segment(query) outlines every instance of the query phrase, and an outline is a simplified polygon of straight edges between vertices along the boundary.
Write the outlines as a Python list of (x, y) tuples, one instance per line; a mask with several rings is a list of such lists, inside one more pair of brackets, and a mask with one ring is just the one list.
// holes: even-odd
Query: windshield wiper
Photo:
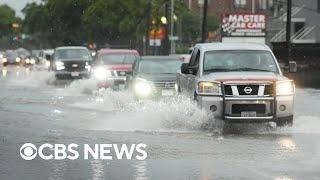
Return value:
[(213, 68), (211, 69), (207, 69), (203, 71), (205, 72), (225, 72), (232, 71), (232, 69), (222, 68)]
[(257, 71), (270, 72), (269, 70), (260, 69), (252, 68), (238, 68), (234, 69), (231, 70), (235, 71)]

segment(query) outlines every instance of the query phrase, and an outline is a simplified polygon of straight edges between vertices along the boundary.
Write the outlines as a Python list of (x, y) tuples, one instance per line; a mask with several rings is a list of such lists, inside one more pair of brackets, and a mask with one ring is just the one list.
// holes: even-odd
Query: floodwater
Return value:
[[(281, 128), (276, 128), (274, 124), (241, 125), (234, 127), (234, 131), (224, 134), (215, 129), (205, 130), (201, 128), (205, 120), (205, 114), (186, 98), (179, 97), (157, 101), (136, 102), (127, 91), (113, 91), (107, 90), (95, 91), (95, 80), (78, 80), (66, 83), (56, 83), (53, 74), (47, 71), (31, 70), (13, 67), (0, 68), (0, 179), (120, 179), (267, 179), (282, 180), (305, 179), (320, 179), (320, 90), (297, 88), (295, 104), (295, 117), (293, 127)], [(43, 160), (38, 157), (30, 161), (23, 160), (20, 156), (19, 151), (20, 145), (29, 142), (38, 146), (44, 143), (57, 144), (68, 144), (75, 143), (81, 146), (85, 144), (146, 144), (148, 156), (146, 160), (100, 160), (80, 158), (76, 160)]]

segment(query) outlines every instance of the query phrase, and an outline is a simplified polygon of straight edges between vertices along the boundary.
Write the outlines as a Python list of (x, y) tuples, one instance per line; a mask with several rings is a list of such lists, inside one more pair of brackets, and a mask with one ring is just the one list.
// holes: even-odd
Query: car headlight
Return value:
[(2, 61), (3, 63), (7, 62), (7, 58), (3, 58)]
[(86, 61), (85, 68), (85, 70), (86, 68), (89, 72), (91, 68), (91, 66), (88, 61), (87, 63)]
[(20, 62), (21, 60), (20, 56), (19, 58), (18, 56), (16, 59), (16, 62)]
[(4, 58), (3, 57), (3, 54), (0, 54), (0, 59)]
[(221, 87), (219, 82), (213, 82), (201, 81), (200, 83), (199, 81), (197, 88), (196, 93), (202, 95), (200, 94), (215, 95), (220, 95), (221, 93)]
[(276, 84), (276, 95), (293, 95), (295, 91), (295, 86), (293, 81), (291, 80), (287, 80), (285, 81), (278, 81)]
[(35, 64), (36, 62), (36, 60), (35, 59), (31, 59), (30, 62), (31, 64)]
[(30, 59), (27, 58), (25, 61), (28, 65), (30, 63)]
[(152, 90), (152, 88), (151, 84), (146, 81), (145, 79), (137, 78), (137, 79), (134, 85), (134, 91), (140, 96), (145, 96), (143, 97), (150, 95)]
[(105, 68), (103, 67), (98, 67), (94, 69), (93, 72), (95, 78), (99, 80), (106, 80), (107, 77), (111, 75), (111, 72)]
[(65, 69), (64, 63), (60, 61), (56, 61), (58, 62), (55, 62), (56, 68), (57, 70), (61, 70)]

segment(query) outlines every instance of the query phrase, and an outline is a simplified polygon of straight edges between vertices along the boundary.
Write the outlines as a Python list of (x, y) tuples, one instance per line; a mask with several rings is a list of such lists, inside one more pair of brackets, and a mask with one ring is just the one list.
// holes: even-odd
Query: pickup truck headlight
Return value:
[(106, 80), (109, 75), (110, 77), (111, 73), (111, 72), (105, 68), (103, 67), (98, 67), (94, 69), (93, 72), (94, 77), (99, 80)]
[(220, 83), (216, 82), (212, 82), (202, 81), (203, 82), (199, 82), (197, 88), (197, 94), (198, 94), (202, 95), (200, 94), (213, 95), (220, 95), (221, 93), (221, 88)]
[(3, 58), (2, 61), (4, 63), (8, 62), (7, 61), (7, 58)]
[(293, 81), (291, 80), (287, 80), (285, 81), (278, 81), (276, 84), (276, 95), (293, 95), (295, 91), (295, 86)]
[(139, 78), (137, 78), (134, 85), (134, 89), (136, 93), (140, 96), (147, 96), (151, 94), (152, 88), (151, 84), (147, 82), (147, 80)]
[(20, 56), (19, 58), (18, 56), (16, 59), (16, 63), (17, 61), (19, 63), (21, 60)]
[(61, 70), (65, 69), (64, 63), (60, 61), (56, 61), (58, 62), (55, 62), (56, 68), (57, 70)]

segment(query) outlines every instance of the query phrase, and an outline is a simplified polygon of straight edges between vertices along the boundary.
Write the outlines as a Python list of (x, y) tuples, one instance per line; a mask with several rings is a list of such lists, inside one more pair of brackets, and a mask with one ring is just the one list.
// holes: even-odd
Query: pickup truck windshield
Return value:
[(163, 60), (156, 60), (154, 61), (141, 61), (139, 65), (139, 72), (147, 74), (176, 74), (180, 67), (182, 62), (179, 60), (167, 60), (169, 61)]
[(89, 61), (91, 60), (91, 56), (88, 50), (84, 49), (60, 49), (56, 51), (55, 55), (55, 59), (59, 60), (70, 59), (74, 59), (82, 61)]
[(248, 50), (224, 50), (220, 51), (209, 51), (204, 54), (204, 58), (203, 71), (206, 72), (214, 72), (218, 71), (222, 72), (227, 71), (262, 71), (279, 73), (278, 69), (274, 59), (270, 52), (266, 51)]
[(130, 54), (128, 53), (126, 54), (104, 54), (99, 57), (99, 60), (103, 62), (105, 64), (133, 64), (136, 59), (136, 56), (134, 54)]

